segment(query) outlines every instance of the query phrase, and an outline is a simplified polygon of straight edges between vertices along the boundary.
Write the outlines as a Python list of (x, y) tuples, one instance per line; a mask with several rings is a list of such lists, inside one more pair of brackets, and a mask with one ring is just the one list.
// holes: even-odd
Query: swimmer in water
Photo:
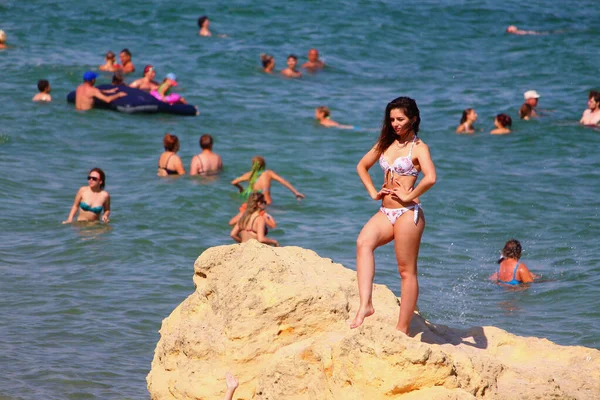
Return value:
[(213, 145), (213, 139), (211, 135), (205, 134), (200, 137), (199, 144), (202, 150), (201, 153), (193, 157), (190, 166), (190, 175), (214, 175), (222, 171), (223, 167), (222, 160), (220, 156), (212, 151)]
[(159, 158), (157, 175), (163, 177), (173, 175), (184, 175), (185, 171), (180, 157), (176, 154), (180, 147), (178, 136), (166, 133), (163, 139), (164, 151)]
[(210, 21), (208, 17), (206, 16), (202, 16), (198, 18), (199, 34), (198, 32), (199, 36), (209, 37), (212, 36), (212, 35), (209, 29)]
[(93, 168), (88, 175), (88, 186), (81, 187), (76, 194), (75, 199), (67, 220), (63, 221), (63, 224), (67, 224), (72, 223), (74, 217), (79, 209), (78, 221), (97, 221), (101, 219), (104, 223), (109, 223), (110, 207), (110, 195), (104, 190), (106, 182), (105, 173), (99, 168)]
[[(418, 255), (426, 220), (421, 206), (420, 197), (433, 187), (436, 182), (436, 170), (430, 154), (429, 147), (417, 136), (420, 124), (420, 113), (415, 101), (407, 97), (400, 97), (395, 99), (386, 106), (381, 134), (376, 144), (365, 154), (356, 167), (357, 172), (372, 200), (381, 201), (381, 207), (363, 227), (356, 241), (356, 268), (358, 281), (359, 305), (355, 318), (350, 324), (350, 328), (358, 328), (364, 320), (375, 312), (372, 302), (373, 282), (375, 271), (375, 249), (393, 241), (398, 269), (401, 279), (401, 300), (400, 311), (396, 329), (408, 335), (409, 328), (416, 306), (419, 292), (418, 277)], [(384, 173), (384, 186), (378, 190), (373, 183), (369, 171), (378, 162)], [(424, 176), (416, 183), (421, 172)]]
[(116, 63), (116, 58), (115, 54), (111, 51), (108, 51), (105, 57), (105, 64), (99, 66), (99, 70), (103, 71), (112, 72), (122, 69), (120, 65)]
[(500, 135), (507, 134), (511, 133), (510, 127), (512, 126), (512, 121), (511, 117), (506, 114), (499, 114), (495, 117), (494, 124), (496, 128), (491, 131), (490, 134)]
[(123, 74), (121, 70), (116, 70), (113, 74), (111, 84), (115, 86), (128, 86), (124, 81)]
[(520, 261), (522, 251), (522, 247), (519, 241), (511, 238), (511, 240), (507, 241), (501, 253), (501, 257), (498, 261), (499, 265), (498, 271), (491, 275), (489, 279), (498, 283), (508, 285), (518, 285), (524, 283), (530, 283), (541, 277), (531, 273), (526, 265)]
[(5, 44), (6, 42), (7, 36), (5, 32), (6, 31), (4, 31), (0, 29), (0, 49), (5, 49), (9, 47)]
[(237, 243), (244, 243), (251, 239), (255, 239), (262, 243), (279, 247), (277, 240), (266, 238), (268, 231), (264, 215), (264, 210), (267, 205), (264, 193), (255, 192), (251, 194), (248, 199), (246, 209), (233, 228), (230, 235)]
[(519, 115), (521, 119), (526, 120), (530, 120), (531, 117), (533, 112), (533, 109), (531, 105), (527, 103), (525, 103), (520, 107), (519, 111)]
[(135, 88), (149, 92), (153, 91), (158, 89), (159, 85), (158, 83), (154, 81), (156, 74), (154, 67), (151, 65), (146, 65), (143, 73), (143, 77), (132, 82), (129, 86)]
[(265, 73), (272, 74), (275, 66), (275, 61), (273, 56), (268, 54), (262, 54), (260, 56), (263, 70)]
[[(247, 198), (251, 193), (260, 192), (264, 194), (268, 206), (272, 203), (272, 199), (270, 195), (270, 189), (272, 181), (275, 180), (291, 191), (298, 200), (306, 198), (303, 194), (299, 192), (287, 181), (271, 170), (266, 169), (266, 163), (263, 157), (257, 156), (252, 159), (252, 169), (241, 176), (233, 180), (231, 184), (238, 188), (243, 197)], [(239, 183), (249, 181), (248, 187), (245, 189)]]
[(517, 28), (517, 26), (511, 25), (506, 28), (506, 32), (510, 34), (519, 35), (542, 35), (546, 33), (534, 31), (528, 30), (522, 30)]
[(315, 109), (315, 117), (319, 124), (325, 127), (333, 127), (343, 129), (354, 129), (354, 126), (346, 125), (339, 124), (338, 122), (334, 121), (330, 118), (330, 111), (328, 107), (324, 106), (320, 106)]
[(524, 93), (524, 104), (528, 104), (531, 108), (531, 113), (528, 115), (531, 117), (536, 117), (538, 116), (535, 110), (538, 104), (540, 96), (535, 90), (529, 90)]
[(131, 73), (135, 71), (135, 67), (131, 60), (132, 56), (131, 52), (126, 48), (120, 52), (120, 58), (122, 66), (121, 67), (123, 73)]
[(580, 121), (581, 124), (589, 126), (595, 126), (600, 125), (600, 92), (596, 91), (590, 91), (588, 98), (588, 109), (585, 110)]
[(166, 102), (172, 105), (178, 103), (183, 104), (187, 104), (187, 101), (177, 93), (170, 93), (171, 88), (178, 86), (176, 79), (176, 75), (172, 73), (168, 73), (162, 82), (157, 89), (150, 92), (154, 97), (161, 101)]
[(46, 80), (39, 80), (37, 85), (39, 92), (32, 99), (32, 101), (37, 102), (49, 102), (52, 100), (50, 94), (51, 89), (50, 86), (49, 82)]
[(94, 87), (95, 81), (98, 75), (91, 71), (87, 71), (83, 76), (83, 83), (77, 87), (76, 92), (75, 106), (77, 110), (89, 110), (93, 108), (94, 104), (94, 97), (108, 103), (109, 103), (119, 98), (128, 95), (124, 92), (121, 92), (108, 96), (103, 93), (98, 89)]
[(463, 111), (459, 126), (456, 129), (456, 133), (471, 134), (475, 132), (474, 122), (476, 122), (478, 116), (474, 109), (468, 108)]
[(287, 61), (287, 68), (281, 71), (281, 74), (287, 77), (296, 78), (302, 77), (302, 73), (297, 70), (296, 71), (297, 61), (297, 56), (293, 54), (292, 54), (288, 56)]
[(325, 66), (324, 62), (319, 59), (319, 53), (317, 49), (313, 48), (309, 50), (308, 55), (308, 61), (302, 65), (302, 68), (306, 69), (312, 72), (314, 72), (317, 70), (323, 69)]

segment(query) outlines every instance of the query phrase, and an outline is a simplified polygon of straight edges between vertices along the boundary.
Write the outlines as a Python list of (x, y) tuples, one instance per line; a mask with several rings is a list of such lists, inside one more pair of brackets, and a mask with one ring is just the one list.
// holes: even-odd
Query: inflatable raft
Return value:
[[(171, 104), (160, 101), (147, 92), (137, 89), (124, 86), (118, 86), (119, 90), (127, 93), (127, 96), (122, 97), (108, 103), (98, 99), (94, 99), (94, 107), (109, 109), (125, 113), (168, 113), (172, 114), (193, 116), (197, 115), (197, 110), (195, 106), (187, 104)], [(67, 96), (67, 101), (71, 103), (75, 103), (75, 91), (71, 91)], [(111, 85), (99, 85), (95, 87), (103, 91), (118, 87)]]

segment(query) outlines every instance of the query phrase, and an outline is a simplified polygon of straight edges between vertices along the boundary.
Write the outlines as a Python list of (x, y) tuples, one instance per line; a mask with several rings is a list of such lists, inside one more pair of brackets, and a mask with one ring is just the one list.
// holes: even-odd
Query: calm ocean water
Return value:
[[(107, 1), (69, 0), (45, 6), (25, 1), (0, 1), (0, 28), (6, 30), (11, 49), (0, 52), (2, 109), (0, 131), (0, 366), (0, 399), (65, 399), (147, 398), (146, 379), (162, 320), (192, 291), (193, 261), (207, 247), (231, 243), (227, 221), (241, 203), (228, 181), (249, 168), (251, 156), (262, 154), (270, 167), (292, 182), (308, 198), (300, 203), (283, 187), (275, 185), (272, 211), (280, 226), (271, 234), (283, 245), (301, 245), (354, 269), (356, 234), (378, 207), (368, 196), (355, 173), (355, 164), (374, 142), (386, 103), (401, 94), (416, 98), (422, 112), (421, 138), (430, 146), (439, 181), (422, 199), (428, 221), (419, 262), (421, 293), (418, 307), (432, 321), (458, 327), (494, 325), (519, 335), (545, 337), (560, 344), (600, 347), (600, 257), (598, 253), (600, 191), (598, 183), (600, 132), (577, 126), (590, 89), (598, 88), (598, 45), (597, 2), (573, 0), (567, 9), (562, 1), (423, 1), (411, 6), (392, 1), (212, 2)], [(128, 46), (139, 72), (145, 64), (154, 64), (160, 77), (171, 71), (177, 74), (181, 93), (202, 112), (196, 119), (163, 115), (130, 116), (103, 110), (78, 113), (64, 99), (76, 87), (83, 72), (100, 64), (107, 50), (119, 51)], [(179, 135), (186, 170), (202, 133), (211, 133), (227, 168), (216, 181), (156, 178), (156, 165), (165, 131)], [(104, 168), (113, 209), (109, 226), (78, 227), (61, 225), (90, 167)], [(488, 282), (500, 249), (511, 236), (522, 240), (526, 264), (546, 278), (525, 291), (510, 292)], [(259, 53), (272, 52), (281, 70), (289, 53), (297, 53), (304, 62), (308, 48), (317, 47), (329, 67), (321, 73), (293, 81), (260, 73)], [(399, 280), (391, 245), (377, 251), (377, 281), (399, 292)], [(517, 112), (524, 90), (540, 91), (544, 117), (531, 122), (519, 122)], [(334, 120), (363, 127), (360, 131), (327, 130), (314, 125), (313, 110), (318, 105), (330, 106)], [(463, 108), (475, 107), (482, 131), (469, 138), (453, 134)], [(490, 137), (494, 114), (507, 111), (514, 119), (514, 135)], [(30, 103), (39, 78), (50, 80), (54, 102), (46, 105)], [(562, 31), (551, 35), (516, 37), (502, 33), (508, 24), (541, 31)], [(195, 24), (200, 14), (210, 15), (212, 32), (228, 37), (199, 38)], [(372, 169), (375, 182), (382, 182), (381, 171)]]

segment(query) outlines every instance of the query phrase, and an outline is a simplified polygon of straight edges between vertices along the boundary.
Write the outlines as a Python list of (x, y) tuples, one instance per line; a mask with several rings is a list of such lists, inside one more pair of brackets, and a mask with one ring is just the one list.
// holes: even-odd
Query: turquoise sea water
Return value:
[[(105, 1), (70, 0), (44, 6), (36, 2), (0, 1), (0, 28), (6, 30), (11, 49), (0, 52), (2, 112), (0, 130), (0, 370), (0, 399), (66, 399), (147, 398), (146, 381), (161, 322), (192, 290), (192, 265), (198, 255), (208, 247), (231, 243), (227, 222), (241, 203), (229, 181), (250, 168), (250, 158), (257, 154), (308, 197), (300, 203), (284, 188), (274, 185), (272, 213), (280, 225), (271, 235), (283, 245), (301, 245), (354, 269), (355, 238), (363, 225), (377, 209), (355, 174), (355, 164), (374, 143), (386, 103), (401, 94), (415, 98), (422, 112), (421, 138), (430, 146), (439, 182), (421, 199), (428, 219), (419, 260), (420, 310), (432, 321), (458, 327), (494, 325), (519, 335), (545, 337), (560, 344), (600, 347), (600, 325), (598, 236), (600, 131), (577, 126), (590, 89), (598, 88), (598, 46), (597, 2), (578, 0), (565, 2), (425, 1), (410, 5), (392, 1), (214, 2)], [(64, 98), (80, 81), (81, 73), (102, 63), (106, 50), (118, 51), (128, 46), (139, 73), (145, 64), (154, 64), (160, 77), (169, 72), (177, 73), (181, 93), (202, 112), (194, 118), (159, 115), (127, 115), (101, 110), (79, 113)], [(198, 136), (210, 132), (215, 138), (215, 150), (223, 156), (226, 171), (216, 180), (156, 178), (156, 165), (165, 131), (179, 135), (185, 168), (198, 150)], [(95, 165), (105, 169), (113, 210), (109, 226), (63, 226), (76, 192)], [(488, 282), (501, 246), (513, 236), (524, 245), (523, 261), (545, 280), (522, 292), (509, 291)], [(325, 71), (293, 81), (263, 74), (259, 68), (259, 53), (272, 53), (280, 70), (288, 53), (296, 53), (304, 63), (309, 47), (317, 47), (328, 66)], [(399, 285), (392, 245), (377, 250), (377, 280), (398, 292)], [(547, 110), (539, 120), (521, 123), (517, 116), (523, 92), (531, 88), (541, 93), (539, 108)], [(314, 107), (328, 105), (336, 121), (366, 128), (360, 131), (326, 130), (313, 124)], [(453, 134), (463, 108), (475, 107), (482, 131), (468, 137)], [(502, 137), (489, 136), (494, 115), (503, 111), (514, 117), (514, 134)], [(53, 103), (31, 104), (38, 78), (51, 81)], [(195, 18), (204, 13), (212, 18), (211, 31), (228, 37), (198, 38)], [(511, 23), (527, 29), (562, 32), (540, 36), (509, 36), (503, 30)], [(383, 179), (377, 166), (371, 171), (376, 184)]]

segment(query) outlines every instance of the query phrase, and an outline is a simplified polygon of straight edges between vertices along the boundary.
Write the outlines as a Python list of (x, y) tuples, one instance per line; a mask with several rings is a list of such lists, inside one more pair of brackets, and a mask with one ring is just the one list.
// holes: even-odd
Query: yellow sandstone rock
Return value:
[(560, 346), (544, 339), (519, 337), (493, 327), (477, 327), (461, 330), (433, 324), (415, 313), (409, 338), (395, 330), (399, 308), (399, 301), (386, 286), (375, 285), (374, 294), (375, 313), (361, 327), (351, 330), (347, 321), (354, 316), (358, 302), (355, 272), (321, 257), (314, 252), (296, 247), (274, 248), (251, 241), (246, 243), (208, 249), (195, 261), (193, 281), (197, 289), (164, 320), (147, 381), (151, 399), (221, 399), (225, 391), (225, 374), (228, 370), (238, 377), (240, 385), (233, 399), (279, 400), (288, 399), (328, 400), (427, 399), (461, 400), (466, 399), (600, 399), (600, 351), (583, 347)]

